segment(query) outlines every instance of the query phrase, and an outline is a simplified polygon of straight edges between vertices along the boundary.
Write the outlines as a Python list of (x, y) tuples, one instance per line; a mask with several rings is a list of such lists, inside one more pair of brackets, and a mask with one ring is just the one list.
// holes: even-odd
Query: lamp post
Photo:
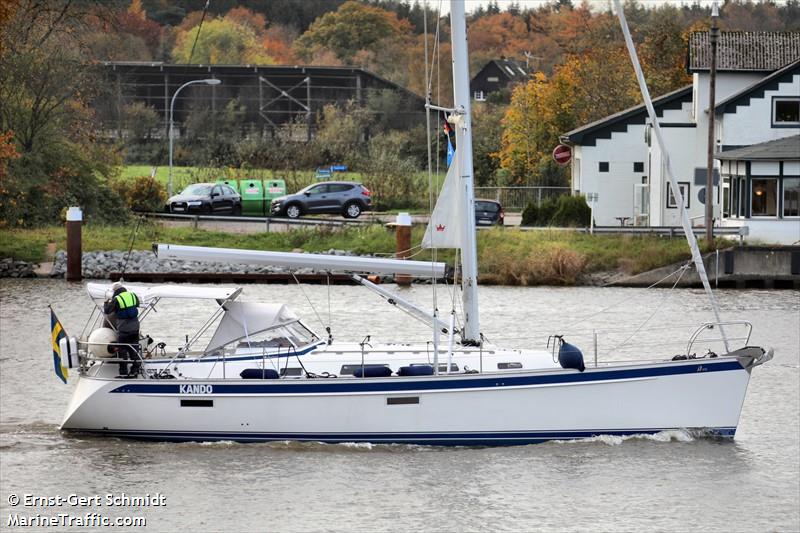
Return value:
[(222, 82), (218, 79), (202, 79), (200, 80), (193, 80), (183, 84), (176, 90), (171, 100), (170, 106), (169, 123), (169, 160), (168, 183), (168, 195), (172, 197), (173, 193), (172, 171), (173, 163), (173, 120), (174, 104), (177, 97), (181, 90), (190, 85), (196, 84), (217, 85)]
[[(705, 199), (705, 214), (706, 236), (707, 243), (711, 245), (713, 241), (713, 229), (714, 179), (713, 173), (714, 167), (715, 129), (715, 98), (717, 45), (719, 30), (717, 25), (719, 17), (717, 2), (715, 1), (712, 6), (711, 19), (711, 24), (709, 32), (710, 52), (709, 85), (709, 109), (707, 167), (706, 192)], [(723, 184), (719, 183), (720, 190)]]

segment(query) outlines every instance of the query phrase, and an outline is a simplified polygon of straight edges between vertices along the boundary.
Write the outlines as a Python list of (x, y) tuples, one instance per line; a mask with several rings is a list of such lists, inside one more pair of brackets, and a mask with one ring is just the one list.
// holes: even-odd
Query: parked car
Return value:
[(239, 215), (242, 209), (241, 196), (231, 187), (225, 184), (199, 183), (190, 185), (177, 195), (169, 198), (165, 211), (178, 214), (187, 213), (210, 214), (220, 214), (225, 213)]
[(491, 225), (495, 225), (504, 226), (504, 210), (500, 203), (494, 200), (480, 199), (475, 199), (475, 207), (476, 225), (480, 226)]
[(358, 218), (362, 212), (372, 210), (371, 192), (361, 184), (356, 182), (333, 181), (312, 184), (294, 194), (279, 197), (272, 200), (270, 212), (274, 215), (296, 218), (306, 214), (340, 214), (347, 218)]

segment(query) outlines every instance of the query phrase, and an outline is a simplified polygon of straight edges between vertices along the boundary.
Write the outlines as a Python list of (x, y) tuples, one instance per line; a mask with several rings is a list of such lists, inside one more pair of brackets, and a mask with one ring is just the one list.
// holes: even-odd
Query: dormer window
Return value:
[(772, 122), (773, 127), (796, 127), (800, 126), (800, 98), (794, 97), (773, 97)]

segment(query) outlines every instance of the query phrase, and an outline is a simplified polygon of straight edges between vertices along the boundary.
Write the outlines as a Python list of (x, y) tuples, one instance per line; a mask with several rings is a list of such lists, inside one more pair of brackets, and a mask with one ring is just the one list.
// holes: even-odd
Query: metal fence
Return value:
[(563, 195), (570, 195), (572, 190), (568, 187), (555, 187), (542, 186), (538, 187), (475, 187), (475, 198), (493, 199), (500, 202), (503, 207), (507, 210), (522, 210), (531, 203), (533, 203), (538, 206), (545, 200), (557, 198)]

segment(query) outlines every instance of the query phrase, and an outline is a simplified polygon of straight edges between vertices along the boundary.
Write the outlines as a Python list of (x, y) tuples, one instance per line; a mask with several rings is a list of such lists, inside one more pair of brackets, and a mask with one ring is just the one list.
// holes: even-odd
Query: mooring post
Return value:
[(68, 208), (66, 216), (67, 259), (67, 264), (66, 281), (81, 281), (82, 277), (82, 211), (80, 207), (73, 206)]
[[(396, 218), (395, 227), (396, 225), (396, 257), (399, 259), (404, 259), (409, 256), (411, 245), (411, 231), (412, 225), (410, 213), (399, 213)], [(396, 274), (395, 279), (396, 283), (401, 286), (410, 286), (413, 278), (409, 275), (404, 275)]]

